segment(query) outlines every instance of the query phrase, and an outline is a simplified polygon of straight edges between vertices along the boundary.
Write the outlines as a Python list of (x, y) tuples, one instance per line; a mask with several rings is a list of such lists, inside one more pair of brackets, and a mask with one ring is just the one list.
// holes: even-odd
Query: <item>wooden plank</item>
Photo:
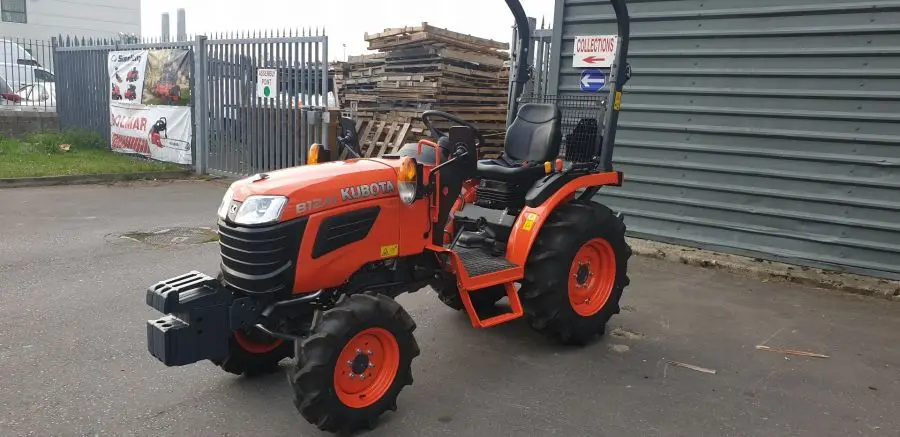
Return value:
[(371, 157), (377, 147), (377, 143), (381, 136), (387, 122), (380, 122), (377, 129), (375, 134), (370, 143), (365, 156), (367, 157)]
[(374, 127), (376, 122), (373, 120), (369, 121), (368, 120), (368, 124), (363, 134), (358, 136), (361, 150), (361, 156), (365, 152), (364, 145), (368, 139), (371, 132)]
[(430, 25), (424, 21), (420, 26), (408, 26), (400, 28), (387, 28), (383, 32), (374, 34), (364, 33), (364, 40), (369, 41), (400, 36), (408, 34), (424, 32), (440, 36), (443, 38), (452, 39), (461, 43), (487, 47), (497, 50), (509, 50), (509, 44), (493, 40), (452, 31), (451, 30)]
[(398, 124), (395, 122), (393, 122), (385, 137), (383, 142), (381, 142), (380, 146), (379, 151), (376, 156), (380, 156), (384, 155), (389, 145), (394, 138), (395, 133), (397, 132)]
[(411, 123), (406, 122), (400, 130), (395, 139), (390, 150), (389, 149), (388, 153), (394, 153), (401, 148), (407, 136), (407, 134), (410, 128)]

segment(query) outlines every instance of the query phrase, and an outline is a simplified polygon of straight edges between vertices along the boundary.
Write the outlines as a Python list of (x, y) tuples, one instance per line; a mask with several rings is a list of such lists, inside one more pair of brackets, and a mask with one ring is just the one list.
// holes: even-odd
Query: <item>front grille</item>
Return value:
[(221, 268), (225, 282), (231, 287), (248, 294), (266, 294), (283, 293), (288, 294), (292, 291), (295, 267), (300, 245), (307, 221), (303, 218), (266, 227), (242, 227), (220, 220), (218, 224), (221, 255)]

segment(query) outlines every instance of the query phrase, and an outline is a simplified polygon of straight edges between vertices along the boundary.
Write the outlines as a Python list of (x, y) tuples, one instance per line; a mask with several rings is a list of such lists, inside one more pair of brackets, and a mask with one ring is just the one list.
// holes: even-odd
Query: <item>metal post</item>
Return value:
[(209, 106), (207, 92), (207, 36), (198, 34), (194, 45), (195, 59), (195, 73), (192, 79), (192, 91), (193, 109), (197, 130), (194, 134), (196, 151), (195, 172), (199, 174), (205, 174), (208, 168), (209, 148)]
[(322, 53), (323, 51), (322, 67), (322, 93), (324, 101), (323, 103), (322, 130), (323, 134), (322, 143), (326, 149), (329, 149), (330, 144), (328, 132), (328, 126), (331, 121), (330, 118), (330, 114), (328, 111), (328, 85), (329, 81), (328, 58), (328, 37), (324, 35), (324, 28), (323, 31), (323, 40), (324, 38)]

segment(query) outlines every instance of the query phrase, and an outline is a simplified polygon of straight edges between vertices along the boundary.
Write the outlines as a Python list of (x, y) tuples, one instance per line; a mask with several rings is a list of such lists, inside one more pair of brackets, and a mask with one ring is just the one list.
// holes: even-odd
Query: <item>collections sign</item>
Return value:
[(576, 36), (575, 41), (573, 57), (573, 68), (611, 68), (615, 59), (615, 55), (618, 45), (618, 35), (598, 35), (596, 36)]
[(187, 165), (191, 164), (192, 126), (190, 76), (190, 52), (185, 49), (155, 49), (151, 50), (111, 51), (109, 55), (111, 150), (123, 153), (138, 154), (151, 159)]

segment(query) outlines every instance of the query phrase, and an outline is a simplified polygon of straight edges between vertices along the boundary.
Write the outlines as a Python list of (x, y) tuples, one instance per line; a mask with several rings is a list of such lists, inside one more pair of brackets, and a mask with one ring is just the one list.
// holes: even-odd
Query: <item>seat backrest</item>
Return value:
[(510, 160), (517, 161), (545, 162), (554, 160), (558, 155), (562, 137), (560, 125), (561, 121), (561, 112), (555, 104), (528, 103), (521, 106), (515, 119), (508, 129), (505, 142), (505, 154)]

